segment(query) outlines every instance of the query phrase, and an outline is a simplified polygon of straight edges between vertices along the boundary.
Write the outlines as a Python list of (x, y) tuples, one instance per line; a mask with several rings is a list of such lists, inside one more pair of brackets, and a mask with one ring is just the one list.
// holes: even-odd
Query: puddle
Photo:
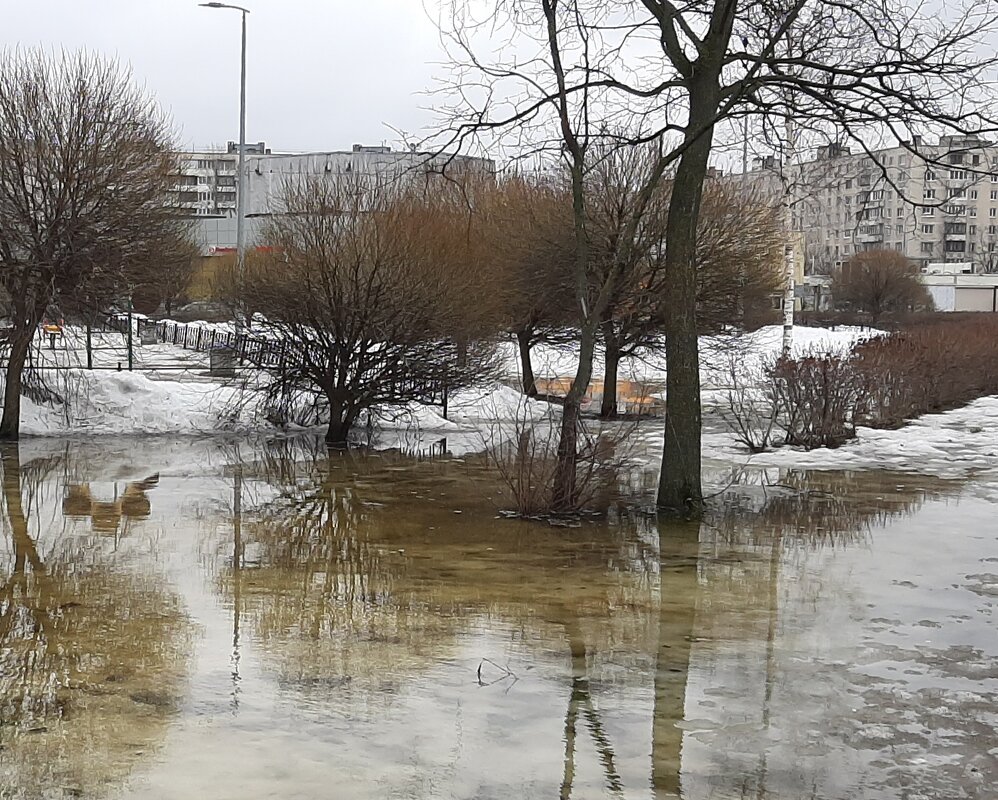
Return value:
[(0, 797), (215, 798), (412, 797), (525, 798), (985, 798), (998, 781), (998, 651), (993, 507), (978, 484), (895, 473), (763, 470), (738, 473), (700, 525), (672, 525), (623, 506), (572, 529), (499, 517), (507, 499), (473, 457), (449, 460), (440, 453), (331, 454), (307, 438), (270, 443), (150, 440), (29, 443), (3, 450), (2, 545), (0, 549)]

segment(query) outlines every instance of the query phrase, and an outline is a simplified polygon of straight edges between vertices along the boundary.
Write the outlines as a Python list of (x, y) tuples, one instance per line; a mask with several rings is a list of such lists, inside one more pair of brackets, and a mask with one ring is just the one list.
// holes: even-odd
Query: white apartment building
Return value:
[[(917, 138), (906, 147), (899, 146), (868, 153), (852, 153), (846, 148), (830, 145), (818, 149), (817, 158), (789, 169), (796, 227), (804, 234), (807, 273), (828, 273), (862, 250), (894, 248), (924, 268), (931, 262), (971, 262), (975, 273), (998, 272), (998, 145), (973, 136), (944, 136), (931, 146)], [(754, 185), (776, 197), (783, 191), (778, 165), (771, 159), (758, 159), (746, 177)]]
[(293, 154), (254, 155), (248, 158), (247, 181), (247, 217), (255, 217), (280, 213), (285, 185), (305, 177), (321, 176), (332, 181), (344, 180), (413, 182), (433, 179), (444, 170), (452, 177), (474, 173), (489, 175), (494, 174), (495, 166), (491, 160), (450, 154), (434, 155), (414, 150), (393, 151), (390, 147), (354, 145), (350, 151), (336, 151)]
[[(229, 142), (225, 151), (195, 151), (178, 153), (178, 170), (171, 194), (171, 201), (187, 215), (198, 217), (223, 217), (234, 215), (236, 207), (238, 144)], [(264, 142), (246, 145), (247, 157), (270, 153)]]
[[(282, 211), (282, 197), (286, 184), (305, 177), (322, 176), (330, 180), (358, 179), (369, 180), (381, 179), (407, 181), (430, 180), (445, 168), (448, 175), (455, 176), (464, 173), (494, 174), (495, 165), (490, 159), (444, 154), (437, 155), (411, 150), (393, 151), (390, 147), (354, 145), (351, 150), (307, 153), (273, 153), (261, 142), (247, 146), (244, 168), (246, 177), (246, 222), (247, 240), (250, 244), (259, 234), (267, 217)], [(236, 247), (237, 161), (238, 145), (230, 141), (225, 151), (182, 152), (174, 193), (176, 205), (198, 221), (198, 236), (206, 255), (224, 253)]]

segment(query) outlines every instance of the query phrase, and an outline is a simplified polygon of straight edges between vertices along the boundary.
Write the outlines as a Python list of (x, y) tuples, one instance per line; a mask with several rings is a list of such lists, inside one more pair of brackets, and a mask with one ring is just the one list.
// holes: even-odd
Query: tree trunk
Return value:
[(603, 388), (600, 417), (606, 419), (616, 417), (618, 410), (617, 398), (618, 394), (618, 370), (620, 358), (620, 346), (616, 336), (612, 322), (603, 323), (603, 332), (605, 347), (605, 362)]
[(34, 334), (35, 325), (26, 326), (17, 326), (11, 345), (5, 380), (3, 413), (0, 419), (0, 441), (15, 441), (19, 438), (20, 406), (23, 370)]
[(529, 397), (537, 397), (538, 392), (535, 377), (532, 367), (530, 338), (529, 331), (523, 330), (518, 330), (516, 334), (521, 365), (522, 383), (523, 392)]
[(716, 86), (695, 84), (691, 88), (691, 104), (686, 149), (679, 162), (672, 189), (666, 232), (666, 270), (669, 291), (665, 300), (667, 373), (665, 430), (662, 466), (656, 504), (662, 509), (676, 512), (700, 514), (702, 501), (701, 468), (701, 434), (702, 420), (696, 311), (696, 258), (697, 230), (704, 183), (712, 142), (713, 120), (718, 98)]
[(592, 325), (587, 323), (581, 329), (579, 361), (577, 372), (570, 389), (565, 398), (560, 435), (557, 451), (557, 463), (554, 477), (552, 510), (556, 512), (568, 512), (576, 510), (577, 496), (577, 486), (578, 436), (581, 423), (581, 403), (592, 377), (592, 367), (595, 345), (595, 332)]
[(338, 401), (329, 400), (330, 418), (325, 438), (326, 444), (331, 447), (344, 448), (348, 447), (348, 437), (356, 419), (357, 413), (351, 406)]

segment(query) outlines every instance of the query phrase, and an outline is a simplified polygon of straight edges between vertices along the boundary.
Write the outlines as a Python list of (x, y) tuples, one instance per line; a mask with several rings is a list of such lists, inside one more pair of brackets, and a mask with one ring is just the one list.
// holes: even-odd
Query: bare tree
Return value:
[[(201, 253), (200, 248), (194, 238), (190, 221), (178, 216), (172, 226), (163, 226), (155, 240), (149, 242), (145, 260), (130, 264), (125, 277), (129, 284), (135, 287), (132, 291), (136, 309), (145, 313), (152, 313), (162, 306), (168, 316), (172, 314), (175, 304), (185, 297), (198, 266)], [(145, 309), (139, 301), (139, 296), (144, 301)]]
[(483, 265), (503, 277), (505, 326), (516, 341), (520, 363), (522, 389), (527, 396), (536, 397), (538, 392), (531, 357), (532, 348), (541, 343), (559, 345), (575, 337), (569, 326), (575, 321), (571, 302), (572, 222), (571, 202), (561, 180), (550, 180), (550, 176), (513, 175), (501, 179), (484, 197), (478, 208), (476, 224), (482, 232), (486, 247)]
[(425, 194), (387, 182), (344, 180), (331, 182), (315, 176), (284, 186), (285, 213), (273, 217), (263, 238), (271, 256), (247, 265), (244, 287), (247, 304), (263, 313), (262, 332), (284, 341), (285, 357), (269, 367), (271, 378), (266, 390), (272, 399), (319, 394), (328, 408), (327, 443), (344, 446), (360, 414), (373, 407), (440, 398), (441, 392), (481, 380), (491, 366), (497, 311), (493, 312), (495, 294), (488, 272), (474, 268), (475, 242), (461, 193), (445, 197), (441, 186)]
[(782, 289), (784, 227), (780, 209), (751, 191), (715, 179), (707, 181), (698, 227), (697, 267), (697, 322), (700, 333), (716, 333), (731, 327), (750, 329), (767, 318), (773, 296)]
[(895, 249), (866, 251), (855, 255), (833, 275), (831, 290), (837, 304), (843, 304), (870, 315), (871, 324), (875, 325), (883, 313), (923, 310), (933, 310), (933, 301), (926, 288), (920, 281), (920, 271), (917, 265)]
[[(696, 301), (697, 231), (709, 161), (719, 124), (756, 114), (766, 132), (797, 153), (807, 138), (856, 142), (871, 156), (871, 136), (902, 140), (917, 159), (925, 157), (912, 135), (928, 125), (944, 131), (985, 133), (996, 129), (988, 98), (990, 72), (998, 61), (986, 43), (998, 26), (995, 7), (972, 2), (931, 9), (897, 0), (789, 0), (774, 5), (770, 0), (695, 0), (679, 5), (669, 0), (640, 0), (611, 4), (588, 0), (508, 0), (490, 14), (488, 32), (508, 32), (516, 44), (498, 51), (516, 54), (507, 60), (478, 57), (482, 26), (465, 0), (454, 0), (450, 34), (457, 66), (451, 138), (460, 141), (513, 130), (518, 150), (557, 149), (571, 171), (576, 222), (576, 271), (580, 326), (580, 367), (566, 402), (563, 486), (569, 488), (578, 404), (591, 376), (592, 341), (608, 295), (634, 241), (626, 235), (607, 281), (589, 281), (591, 213), (583, 190), (594, 138), (607, 137), (623, 146), (662, 140), (661, 155), (642, 188), (628, 227), (634, 232), (667, 168), (672, 169), (673, 199), (667, 217), (665, 263), (668, 288), (662, 299), (666, 322), (667, 411), (658, 507), (698, 513), (701, 502), (701, 419)], [(606, 134), (608, 120), (630, 135)]]
[[(697, 233), (696, 270), (697, 325), (699, 333), (711, 333), (732, 327), (741, 327), (762, 317), (781, 285), (783, 228), (778, 207), (764, 201), (753, 192), (713, 178), (707, 182)], [(617, 378), (620, 359), (663, 348), (667, 321), (661, 299), (668, 290), (665, 263), (666, 244), (664, 229), (670, 201), (671, 183), (665, 182), (659, 188), (660, 197), (646, 213), (638, 234), (644, 240), (631, 251), (636, 262), (622, 274), (604, 316), (602, 335), (605, 351), (605, 369), (601, 416), (610, 418), (617, 413)], [(613, 240), (621, 231), (635, 183), (642, 183), (642, 165), (651, 166), (646, 157), (626, 166), (617, 181), (603, 181), (591, 190), (598, 215), (594, 227), (607, 253), (617, 248)], [(627, 163), (617, 155), (614, 160)]]
[(56, 301), (64, 308), (112, 297), (129, 265), (149, 259), (163, 230), (176, 224), (165, 198), (172, 165), (168, 124), (149, 97), (133, 85), (127, 69), (84, 53), (49, 55), (40, 51), (20, 50), (0, 54), (0, 283), (8, 296), (8, 354), (0, 439), (17, 439), (19, 431), (21, 377), (30, 344), (47, 307)]

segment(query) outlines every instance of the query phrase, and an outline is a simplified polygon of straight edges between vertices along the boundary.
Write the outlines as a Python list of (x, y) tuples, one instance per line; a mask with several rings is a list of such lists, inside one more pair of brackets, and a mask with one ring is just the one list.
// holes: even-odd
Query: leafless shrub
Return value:
[(766, 381), (767, 367), (762, 363), (746, 368), (744, 354), (729, 350), (724, 354), (727, 358), (726, 373), (728, 385), (724, 392), (724, 400), (719, 410), (721, 416), (738, 441), (752, 453), (764, 452), (773, 444), (773, 434), (776, 427), (780, 408), (772, 383)]
[(499, 324), (493, 275), (475, 267), (476, 243), (467, 224), (466, 196), (451, 187), (429, 186), (425, 192), (391, 183), (338, 176), (334, 181), (318, 176), (284, 186), (286, 212), (272, 217), (265, 237), (271, 256), (265, 263), (246, 265), (242, 288), (243, 307), (256, 309), (264, 316), (255, 329), (283, 345), (277, 358), (259, 364), (267, 378), (262, 387), (269, 411), (293, 418), (301, 409), (326, 411), (328, 443), (342, 445), (362, 414), (373, 408), (404, 405), (410, 402), (439, 402), (443, 393), (489, 380), (497, 363), (494, 341)]
[(834, 273), (831, 289), (837, 305), (869, 314), (870, 323), (875, 326), (882, 314), (917, 311), (932, 311), (933, 302), (925, 286), (921, 283), (919, 267), (901, 253), (892, 249), (865, 251), (854, 255), (841, 269)]
[(531, 517), (569, 513), (605, 508), (612, 496), (620, 472), (631, 460), (630, 439), (636, 425), (602, 426), (592, 429), (580, 425), (578, 438), (579, 446), (574, 496), (569, 508), (555, 504), (555, 488), (558, 460), (558, 436), (560, 421), (553, 411), (537, 421), (522, 409), (512, 421), (495, 424), (483, 437), (487, 458), (512, 496), (516, 516)]
[(914, 326), (886, 337), (871, 339), (856, 346), (854, 353), (854, 367), (865, 388), (863, 400), (857, 412), (859, 421), (872, 427), (891, 428), (922, 414), (946, 410), (962, 405), (979, 397), (998, 393), (998, 349), (994, 344), (998, 339), (998, 316), (978, 313), (955, 321), (941, 321), (927, 325)]
[(855, 436), (855, 412), (862, 400), (863, 388), (850, 353), (811, 353), (799, 358), (781, 357), (766, 368), (766, 376), (778, 410), (777, 423), (784, 432), (786, 444), (812, 449), (820, 447), (836, 447)]

